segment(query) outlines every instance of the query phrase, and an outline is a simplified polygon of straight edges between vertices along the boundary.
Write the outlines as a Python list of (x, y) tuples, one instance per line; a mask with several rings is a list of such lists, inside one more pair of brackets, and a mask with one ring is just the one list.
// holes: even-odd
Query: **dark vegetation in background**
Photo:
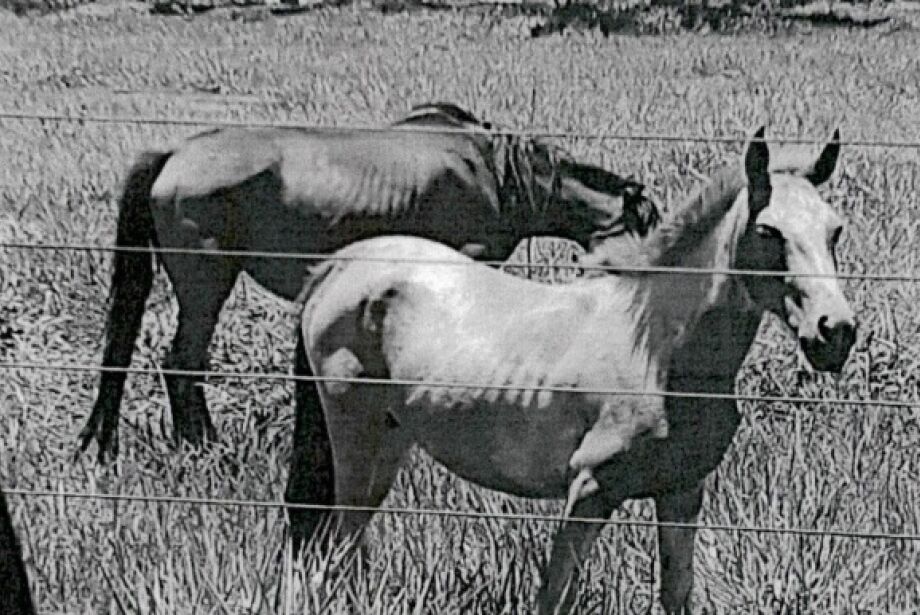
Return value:
[[(904, 13), (920, 13), (920, 2), (913, 0), (898, 3), (861, 0), (850, 2), (830, 2), (823, 0), (576, 0), (370, 0), (144, 0), (152, 13), (189, 16), (219, 8), (228, 8), (235, 11), (234, 17), (257, 20), (271, 14), (291, 14), (327, 7), (363, 2), (385, 14), (409, 11), (472, 10), (497, 12), (504, 16), (534, 15), (542, 18), (539, 24), (531, 28), (531, 34), (536, 37), (571, 30), (596, 30), (606, 36), (612, 34), (659, 34), (682, 31), (730, 33), (742, 31), (774, 31), (792, 28), (801, 23), (811, 26), (873, 27), (890, 23)], [(73, 9), (99, 0), (0, 0), (0, 7), (17, 15), (42, 14)], [(891, 10), (897, 4), (904, 10)]]
[(883, 13), (880, 5), (865, 2), (853, 3), (835, 3), (794, 0), (733, 0), (729, 2), (654, 0), (648, 2), (613, 5), (572, 0), (557, 4), (548, 10), (545, 23), (532, 29), (532, 35), (537, 36), (561, 32), (568, 28), (597, 29), (606, 36), (613, 33), (654, 34), (682, 31), (704, 31), (726, 33), (745, 31), (772, 31), (792, 27), (801, 22), (817, 25), (871, 27), (886, 23), (892, 19), (892, 15)]

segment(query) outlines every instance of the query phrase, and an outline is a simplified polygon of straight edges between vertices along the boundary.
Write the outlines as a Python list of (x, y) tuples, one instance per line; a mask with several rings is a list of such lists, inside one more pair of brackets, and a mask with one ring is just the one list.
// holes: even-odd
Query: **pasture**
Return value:
[[(530, 18), (501, 18), (478, 11), (384, 15), (345, 7), (285, 18), (248, 21), (220, 11), (190, 20), (149, 16), (127, 4), (100, 4), (42, 18), (19, 19), (0, 12), (0, 109), (29, 112), (362, 125), (386, 123), (418, 102), (447, 99), (501, 125), (582, 133), (611, 132), (744, 136), (765, 122), (770, 133), (824, 139), (840, 124), (844, 140), (920, 141), (920, 35), (914, 32), (824, 30), (802, 33), (643, 37), (572, 34), (529, 39)], [(156, 375), (129, 376), (119, 463), (98, 469), (91, 453), (73, 461), (77, 434), (92, 405), (97, 374), (17, 368), (0, 375), (0, 475), (27, 560), (36, 604), (42, 613), (411, 613), (519, 612), (531, 603), (554, 524), (548, 522), (381, 515), (371, 524), (371, 567), (355, 573), (334, 557), (305, 569), (280, 552), (286, 524), (281, 508), (81, 499), (66, 493), (95, 492), (281, 502), (292, 430), (292, 382), (212, 379), (205, 387), (221, 441), (204, 452), (170, 447), (165, 390)], [(920, 533), (920, 412), (917, 408), (742, 402), (744, 422), (723, 464), (709, 482), (700, 523), (863, 532)], [(715, 530), (698, 534), (696, 602), (707, 612), (916, 612), (920, 607), (918, 542)], [(169, 144), (199, 128), (164, 124), (109, 124), (0, 119), (0, 242), (112, 244), (116, 199), (125, 170), (140, 149)], [(811, 372), (786, 333), (767, 320), (737, 384), (741, 394), (917, 400), (920, 357), (920, 288), (916, 282), (851, 280), (844, 286), (860, 322), (859, 341), (840, 379)], [(0, 250), (0, 362), (98, 365), (111, 261), (107, 252)], [(916, 272), (920, 149), (844, 146), (838, 170), (821, 192), (847, 222), (838, 256), (842, 271), (857, 273)], [(570, 136), (558, 142), (578, 157), (645, 182), (660, 204), (675, 203), (722, 162), (737, 157), (741, 143), (601, 140)], [(297, 312), (248, 283), (237, 286), (213, 341), (212, 370), (285, 373), (290, 367)], [(646, 612), (656, 604), (655, 529), (613, 525), (605, 530), (579, 584), (581, 612)], [(418, 454), (383, 506), (559, 514), (563, 503), (519, 500), (472, 487)], [(156, 369), (174, 325), (174, 303), (160, 278), (133, 365)], [(615, 514), (614, 520), (653, 519), (651, 503), (636, 500)], [(16, 489), (59, 492), (53, 497), (18, 497)], [(552, 261), (553, 243), (539, 257)]]

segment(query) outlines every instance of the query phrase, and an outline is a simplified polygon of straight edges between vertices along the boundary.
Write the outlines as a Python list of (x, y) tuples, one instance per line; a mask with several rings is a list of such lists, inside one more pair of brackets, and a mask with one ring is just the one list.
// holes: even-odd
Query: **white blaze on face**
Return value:
[(800, 340), (807, 344), (826, 344), (825, 336), (839, 326), (854, 327), (854, 314), (843, 294), (837, 277), (834, 249), (842, 224), (840, 217), (822, 200), (817, 191), (806, 179), (781, 175), (773, 177), (771, 204), (757, 217), (757, 223), (774, 228), (782, 235), (787, 270), (794, 275), (788, 277), (785, 282), (795, 290), (784, 297), (784, 305), (788, 323), (796, 332)]

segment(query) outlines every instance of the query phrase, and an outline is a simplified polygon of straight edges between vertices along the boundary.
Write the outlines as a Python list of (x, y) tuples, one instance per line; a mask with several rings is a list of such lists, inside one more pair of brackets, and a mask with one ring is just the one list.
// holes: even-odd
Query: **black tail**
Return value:
[[(319, 393), (315, 382), (299, 380), (295, 384), (295, 429), (285, 499), (288, 503), (328, 505), (334, 504), (334, 480), (331, 444)], [(290, 533), (295, 553), (299, 553), (324, 526), (328, 513), (318, 510), (295, 509), (289, 509)], [(302, 333), (298, 322), (294, 375), (311, 377), (313, 373), (307, 357)], [(332, 271), (332, 267), (326, 267), (324, 272)]]
[[(111, 291), (111, 304), (106, 325), (103, 366), (122, 368), (129, 366), (133, 349), (139, 331), (146, 299), (151, 291), (154, 271), (151, 255), (144, 252), (115, 251)], [(150, 190), (172, 153), (165, 152), (144, 152), (138, 159), (129, 172), (119, 204), (116, 240), (116, 247), (146, 247), (157, 244), (150, 205)], [(99, 461), (103, 462), (107, 453), (117, 455), (117, 423), (126, 374), (122, 372), (103, 372), (97, 399), (92, 412), (80, 435), (80, 452), (85, 451), (94, 438), (99, 441)]]

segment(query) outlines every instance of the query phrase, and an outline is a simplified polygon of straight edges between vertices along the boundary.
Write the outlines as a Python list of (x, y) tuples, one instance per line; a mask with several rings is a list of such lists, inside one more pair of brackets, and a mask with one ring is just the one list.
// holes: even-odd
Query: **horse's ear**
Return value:
[(840, 152), (840, 131), (838, 127), (834, 132), (832, 137), (814, 163), (811, 168), (806, 171), (804, 175), (813, 185), (818, 186), (822, 184), (828, 180), (834, 171)]
[(758, 212), (763, 209), (769, 204), (771, 192), (769, 169), (769, 152), (767, 144), (764, 140), (765, 129), (763, 125), (754, 135), (747, 150), (744, 163), (749, 193), (749, 206), (754, 213)]

